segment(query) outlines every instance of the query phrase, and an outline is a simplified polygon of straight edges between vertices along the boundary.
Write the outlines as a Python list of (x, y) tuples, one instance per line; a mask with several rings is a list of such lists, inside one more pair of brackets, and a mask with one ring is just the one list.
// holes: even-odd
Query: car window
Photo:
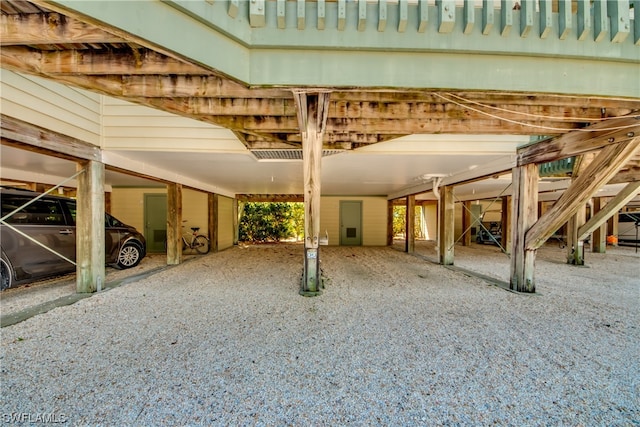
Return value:
[(640, 214), (621, 213), (619, 216), (619, 222), (633, 222), (640, 221)]
[(73, 224), (75, 225), (76, 221), (76, 214), (77, 210), (76, 207), (76, 203), (71, 201), (66, 201), (64, 202), (66, 205), (67, 209), (70, 214), (71, 215)]
[[(39, 199), (23, 208), (5, 220), (7, 223), (16, 224), (43, 225), (66, 225), (61, 205), (58, 200)], [(32, 198), (21, 196), (10, 197), (4, 196), (2, 199), (2, 216), (8, 214), (33, 199)]]
[(107, 226), (112, 227), (124, 227), (125, 225), (117, 219), (108, 214), (105, 214), (106, 218), (106, 222)]

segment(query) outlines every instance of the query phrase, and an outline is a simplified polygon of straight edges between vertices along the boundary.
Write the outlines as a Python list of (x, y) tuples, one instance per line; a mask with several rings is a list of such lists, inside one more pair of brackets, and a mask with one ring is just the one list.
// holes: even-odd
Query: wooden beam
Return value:
[(512, 210), (513, 196), (503, 196), (501, 200), (502, 207), (501, 208), (501, 244), (504, 249), (507, 253), (511, 253), (512, 235)]
[(454, 245), (455, 221), (454, 186), (443, 186), (440, 190), (440, 201), (438, 209), (439, 213), (438, 218), (439, 223), (438, 230), (439, 263), (443, 265), (454, 265)]
[[(579, 238), (578, 230), (586, 221), (586, 205), (578, 206), (577, 211), (570, 217), (566, 224), (566, 259), (568, 264), (576, 265), (580, 266), (584, 265), (584, 240)], [(576, 157), (573, 166), (571, 180), (575, 181), (578, 177), (584, 173), (587, 168), (593, 161), (596, 157), (596, 153), (590, 152)]]
[(393, 239), (394, 235), (393, 228), (394, 200), (388, 200), (387, 203), (387, 246), (393, 246)]
[[(616, 215), (621, 208), (622, 208), (640, 193), (640, 181), (636, 181), (628, 184), (612, 199), (603, 207), (596, 212), (578, 231), (579, 237), (583, 241), (589, 234), (593, 232), (610, 218)], [(613, 232), (613, 227), (610, 227), (609, 235), (613, 235), (618, 234)]]
[(233, 226), (233, 245), (238, 245), (239, 241), (239, 224), (242, 211), (239, 211), (239, 201), (235, 197), (232, 201)]
[(182, 243), (181, 239), (182, 233), (182, 184), (172, 183), (167, 185), (167, 202), (168, 206), (167, 213), (167, 265), (176, 265), (182, 263)]
[(5, 46), (11, 45), (68, 44), (84, 43), (88, 44), (99, 43), (128, 43), (123, 38), (101, 30), (85, 23), (58, 13), (42, 13), (40, 14), (22, 14), (0, 15), (0, 45)]
[(329, 93), (314, 93), (294, 92), (298, 108), (298, 120), (302, 135), (304, 190), (305, 217), (304, 226), (304, 268), (302, 284), (300, 294), (304, 296), (320, 295), (322, 282), (319, 261), (320, 207), (322, 140), (326, 127), (329, 99)]
[(180, 97), (227, 98), (268, 99), (273, 98), (293, 100), (292, 91), (276, 88), (250, 88), (234, 81), (216, 76), (206, 75), (177, 75), (173, 76), (155, 75), (125, 75), (118, 77), (121, 87), (121, 93), (125, 96), (164, 97)]
[(6, 64), (20, 69), (36, 71), (46, 75), (63, 75), (100, 74), (104, 75), (185, 74), (203, 75), (208, 73), (207, 69), (175, 59), (145, 48), (122, 51), (75, 50), (53, 51), (34, 51), (29, 48), (18, 46), (7, 46), (2, 48), (2, 58), (3, 68)]
[[(601, 224), (592, 231), (591, 244), (591, 253), (606, 253), (606, 218), (604, 218)], [(602, 210), (604, 201), (602, 197), (593, 197), (593, 212), (591, 212), (591, 218), (586, 222), (588, 222), (598, 214)], [(582, 227), (578, 230), (579, 240), (581, 236), (580, 230), (583, 228)]]
[[(615, 236), (616, 240), (618, 238), (619, 230), (619, 217), (616, 213), (611, 216), (607, 222), (608, 237), (609, 236)], [(612, 244), (617, 247), (617, 240)]]
[(411, 195), (406, 197), (405, 224), (405, 252), (410, 253), (414, 253), (415, 249), (415, 195)]
[(566, 255), (567, 263), (580, 266), (584, 265), (584, 240), (579, 240), (578, 230), (586, 221), (586, 205), (581, 205), (573, 215), (571, 215), (567, 222), (567, 238)]
[(636, 115), (607, 120), (577, 131), (567, 133), (557, 138), (540, 142), (518, 149), (518, 166), (530, 163), (543, 163), (583, 154), (603, 148), (609, 145), (615, 144), (629, 140), (640, 134), (640, 116)]
[(640, 136), (629, 141), (607, 146), (603, 149), (579, 177), (573, 182), (556, 202), (526, 234), (526, 249), (533, 250), (538, 248), (563, 224), (573, 215), (580, 206), (585, 205), (590, 197), (613, 177), (625, 162), (629, 160), (640, 147)]
[(471, 207), (472, 201), (462, 201), (462, 231), (463, 233), (461, 242), (463, 246), (471, 246), (471, 234), (472, 236), (471, 229), (472, 225), (471, 216)]
[(77, 178), (76, 245), (76, 288), (78, 293), (90, 293), (102, 290), (105, 282), (105, 238), (104, 217), (105, 213), (104, 194), (104, 164), (96, 161), (82, 161), (77, 164), (77, 169), (83, 171)]
[(219, 233), (218, 229), (219, 225), (219, 195), (212, 193), (208, 193), (207, 197), (208, 207), (208, 234), (210, 241), (210, 250), (215, 253), (219, 251)]
[(82, 160), (101, 161), (102, 159), (100, 148), (75, 138), (46, 129), (40, 127), (16, 118), (2, 114), (0, 114), (0, 127), (2, 130), (2, 144), (52, 156), (69, 160)]
[(526, 248), (526, 235), (532, 225), (536, 222), (537, 216), (538, 186), (539, 177), (538, 168), (535, 164), (528, 164), (523, 166), (515, 167), (512, 174), (513, 180), (513, 189), (512, 218), (516, 219), (511, 231), (512, 250), (510, 260), (510, 289), (515, 291), (533, 293), (535, 289), (534, 269), (536, 250)]

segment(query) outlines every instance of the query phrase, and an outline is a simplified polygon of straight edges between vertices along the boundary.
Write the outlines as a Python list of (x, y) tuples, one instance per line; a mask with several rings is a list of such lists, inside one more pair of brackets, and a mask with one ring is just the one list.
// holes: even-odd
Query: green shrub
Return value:
[(247, 202), (244, 206), (239, 223), (239, 240), (247, 242), (276, 242), (285, 239), (302, 237), (304, 222), (304, 209), (302, 203), (260, 202)]

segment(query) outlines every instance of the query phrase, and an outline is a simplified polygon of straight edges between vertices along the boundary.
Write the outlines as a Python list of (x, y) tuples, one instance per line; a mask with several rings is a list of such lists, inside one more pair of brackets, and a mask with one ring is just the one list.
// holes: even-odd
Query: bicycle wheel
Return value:
[(197, 252), (201, 254), (205, 254), (209, 252), (210, 248), (209, 242), (207, 238), (204, 236), (199, 236), (196, 236), (193, 245)]

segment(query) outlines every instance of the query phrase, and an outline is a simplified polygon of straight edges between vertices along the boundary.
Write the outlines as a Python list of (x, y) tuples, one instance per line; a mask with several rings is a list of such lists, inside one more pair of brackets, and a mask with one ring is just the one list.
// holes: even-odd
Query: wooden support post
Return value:
[(321, 167), (323, 139), (328, 114), (330, 93), (314, 93), (294, 92), (294, 97), (297, 107), (299, 127), (301, 131), (302, 139), (304, 190), (304, 207), (305, 213), (304, 228), (305, 232), (304, 239), (304, 268), (300, 294), (304, 296), (315, 296), (320, 294), (322, 285), (319, 248), (321, 179)]
[(462, 239), (462, 246), (471, 246), (471, 201), (464, 201), (462, 205), (462, 230), (463, 234)]
[[(606, 253), (606, 223), (604, 220), (601, 225), (593, 231), (591, 239), (591, 253)], [(602, 209), (604, 205), (603, 201), (601, 197), (594, 197), (593, 200), (593, 207), (592, 218), (594, 218)]]
[(219, 207), (219, 195), (212, 193), (208, 193), (208, 234), (210, 241), (210, 248), (211, 252), (218, 252), (219, 248), (218, 235)]
[(609, 236), (613, 236), (617, 239), (615, 239), (615, 243), (613, 243), (613, 246), (618, 246), (617, 244), (617, 240), (619, 232), (619, 217), (617, 212), (611, 216), (607, 222), (607, 226), (608, 234)]
[(453, 186), (442, 186), (441, 190), (439, 210), (439, 228), (438, 226), (439, 236), (438, 240), (439, 248), (439, 262), (443, 265), (454, 265), (454, 247), (455, 217), (454, 218), (455, 209), (453, 193)]
[(536, 249), (543, 245), (546, 240), (582, 206), (586, 204), (589, 199), (617, 173), (619, 169), (630, 160), (640, 147), (640, 136), (628, 141), (612, 145), (606, 146), (572, 183), (553, 206), (527, 232), (527, 249)]
[(394, 235), (393, 228), (393, 221), (394, 205), (393, 200), (388, 200), (387, 211), (387, 245), (392, 247), (393, 243), (393, 239)]
[(105, 192), (104, 196), (105, 198), (105, 212), (111, 214), (111, 208), (112, 210), (111, 203), (111, 197), (112, 193), (110, 192)]
[(575, 214), (571, 216), (571, 217), (567, 223), (567, 263), (574, 265), (584, 265), (584, 240), (579, 240), (578, 231), (582, 225), (583, 226), (586, 221), (586, 207), (584, 206), (579, 207)]
[(409, 253), (413, 253), (415, 250), (415, 195), (411, 195), (406, 197), (406, 210), (405, 214), (406, 218), (405, 223), (405, 252)]
[[(598, 227), (603, 226), (604, 222), (609, 219), (607, 226), (609, 231), (608, 234), (617, 236), (618, 232), (617, 215), (618, 211), (622, 208), (637, 195), (640, 190), (640, 181), (637, 181), (629, 183), (613, 198), (597, 211), (595, 213), (584, 226), (580, 228), (579, 233), (580, 239), (585, 239), (589, 233), (595, 232)], [(615, 217), (615, 221), (611, 220)]]
[(233, 227), (234, 233), (233, 241), (233, 245), (238, 245), (239, 241), (239, 229), (240, 213), (238, 207), (238, 199), (234, 198), (232, 202)]
[(172, 183), (167, 185), (167, 265), (179, 265), (182, 261), (182, 243), (181, 239), (182, 233), (182, 184)]
[(512, 196), (503, 196), (501, 202), (502, 200), (501, 217), (501, 244), (505, 251), (509, 254), (513, 251), (511, 250), (512, 236)]
[(536, 164), (528, 164), (513, 169), (513, 190), (512, 217), (517, 221), (512, 228), (512, 251), (510, 261), (510, 288), (515, 291), (531, 293), (535, 292), (534, 268), (536, 249), (528, 249), (525, 240), (527, 232), (536, 221), (537, 217), (538, 183), (538, 168)]
[(78, 293), (89, 293), (103, 290), (105, 276), (105, 226), (104, 195), (104, 181), (105, 169), (103, 163), (91, 160), (77, 164), (77, 169), (85, 171), (77, 177), (76, 243), (76, 289)]

